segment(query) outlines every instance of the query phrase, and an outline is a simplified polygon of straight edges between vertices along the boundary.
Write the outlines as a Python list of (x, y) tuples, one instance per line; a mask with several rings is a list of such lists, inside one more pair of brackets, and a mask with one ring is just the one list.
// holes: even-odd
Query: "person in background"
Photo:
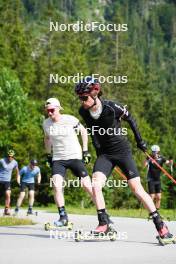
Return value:
[[(148, 169), (147, 176), (148, 187), (148, 191), (152, 199), (155, 203), (156, 209), (158, 210), (160, 209), (161, 199), (161, 171), (148, 157), (145, 162), (145, 167), (149, 168)], [(171, 160), (167, 159), (161, 155), (160, 154), (160, 147), (157, 145), (153, 145), (151, 148), (152, 153), (151, 156), (161, 167), (165, 164), (170, 165), (172, 166), (173, 162), (172, 158)]]
[(41, 175), (40, 168), (36, 165), (38, 164), (37, 160), (33, 159), (32, 159), (29, 164), (28, 166), (24, 166), (20, 171), (20, 177), (19, 181), (20, 185), (20, 194), (18, 198), (15, 210), (15, 214), (18, 214), (19, 210), (25, 196), (25, 189), (28, 188), (29, 194), (29, 205), (28, 209), (27, 214), (33, 214), (33, 210), (32, 210), (34, 202), (35, 196), (35, 183), (36, 179), (37, 181), (38, 186), (41, 182)]
[(11, 179), (13, 170), (15, 171), (16, 175), (17, 182), (19, 183), (19, 178), (20, 178), (19, 174), (18, 163), (14, 158), (15, 154), (14, 150), (10, 149), (7, 153), (7, 156), (1, 159), (0, 162), (0, 188), (1, 186), (0, 192), (2, 195), (5, 191), (5, 204), (4, 215), (9, 215), (11, 214), (10, 210), (11, 194)]

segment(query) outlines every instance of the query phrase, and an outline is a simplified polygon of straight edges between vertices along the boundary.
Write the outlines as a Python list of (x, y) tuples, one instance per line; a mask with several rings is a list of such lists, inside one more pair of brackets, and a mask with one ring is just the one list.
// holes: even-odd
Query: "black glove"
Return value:
[(141, 142), (140, 140), (137, 144), (137, 147), (143, 151), (144, 152), (148, 151), (147, 150), (147, 146), (146, 142), (145, 142), (141, 140)]
[(91, 161), (91, 154), (87, 151), (83, 151), (83, 161), (86, 165), (87, 164)]
[(51, 168), (52, 166), (52, 155), (51, 154), (47, 154), (46, 166)]

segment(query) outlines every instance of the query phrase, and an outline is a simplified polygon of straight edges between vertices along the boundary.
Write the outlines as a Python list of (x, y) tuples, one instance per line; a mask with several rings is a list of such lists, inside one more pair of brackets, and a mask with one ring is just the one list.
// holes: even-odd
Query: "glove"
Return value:
[(146, 142), (145, 142), (142, 140), (137, 143), (137, 147), (143, 151), (144, 152), (148, 151), (147, 150), (147, 146)]
[(47, 154), (46, 166), (49, 168), (53, 167), (52, 166), (52, 158), (51, 154)]
[(91, 161), (91, 154), (87, 151), (83, 151), (83, 161), (86, 165), (87, 164)]

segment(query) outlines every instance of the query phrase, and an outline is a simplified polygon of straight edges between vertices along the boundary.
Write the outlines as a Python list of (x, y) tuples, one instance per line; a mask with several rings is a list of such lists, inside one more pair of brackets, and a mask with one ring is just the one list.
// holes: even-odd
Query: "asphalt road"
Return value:
[[(76, 242), (73, 240), (74, 232), (70, 231), (61, 231), (63, 233), (46, 231), (44, 229), (44, 223), (49, 221), (51, 223), (59, 217), (53, 213), (39, 212), (38, 216), (29, 216), (38, 224), (31, 226), (0, 227), (0, 264), (22, 264), (35, 263), (46, 264), (44, 263), (61, 264), (71, 263), (80, 264), (108, 264), (106, 263), (115, 264), (163, 264), (176, 264), (176, 245), (172, 244), (163, 247), (159, 245), (156, 239), (156, 232), (154, 227), (152, 221), (130, 218), (111, 217), (118, 232), (117, 240), (113, 242), (105, 240), (93, 241), (95, 240)], [(70, 219), (74, 224), (74, 230), (78, 229), (82, 229), (86, 231), (94, 229), (97, 224), (97, 220), (95, 216), (79, 215), (70, 215)], [(168, 225), (172, 233), (176, 234), (176, 222), (169, 222)], [(25, 212), (21, 211), (20, 216), (25, 216)], [(0, 214), (2, 215), (2, 210), (0, 210)]]

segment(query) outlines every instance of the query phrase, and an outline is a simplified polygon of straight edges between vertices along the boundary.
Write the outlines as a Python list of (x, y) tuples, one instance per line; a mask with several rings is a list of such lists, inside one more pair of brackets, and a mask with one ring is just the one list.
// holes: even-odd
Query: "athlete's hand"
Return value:
[(46, 166), (49, 168), (53, 167), (52, 166), (52, 155), (51, 154), (47, 154)]
[(83, 162), (86, 164), (90, 163), (91, 159), (91, 154), (87, 151), (83, 151)]
[(148, 151), (147, 150), (147, 146), (146, 141), (145, 143), (142, 139), (141, 141), (137, 142), (137, 147), (143, 151), (144, 152)]

